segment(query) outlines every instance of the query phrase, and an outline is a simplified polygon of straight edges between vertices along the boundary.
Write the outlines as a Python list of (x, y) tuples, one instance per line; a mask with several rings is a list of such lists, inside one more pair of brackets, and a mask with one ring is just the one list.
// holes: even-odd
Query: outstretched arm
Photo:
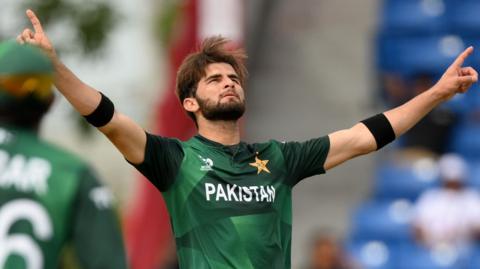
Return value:
[[(465, 60), (473, 51), (473, 47), (469, 47), (462, 53), (461, 53), (433, 87), (415, 97), (406, 103), (383, 113), (388, 120), (397, 138), (410, 129), (428, 113), (439, 104), (450, 99), (457, 93), (464, 93), (469, 89), (472, 84), (477, 82), (478, 78), (478, 73), (471, 67), (462, 67)], [(334, 167), (354, 157), (372, 152), (377, 149), (376, 141), (370, 130), (363, 123), (359, 123), (349, 129), (342, 130), (329, 134), (330, 142), (330, 149), (324, 166), (326, 170)]]
[[(83, 82), (59, 60), (54, 48), (44, 31), (40, 22), (32, 10), (27, 10), (26, 13), (33, 26), (33, 31), (27, 28), (17, 37), (17, 41), (22, 44), (27, 43), (41, 48), (50, 58), (54, 64), (55, 72), (55, 85), (61, 93), (81, 115), (89, 115), (96, 109), (100, 102), (101, 96), (98, 91)], [(146, 135), (143, 128), (126, 116), (115, 110), (112, 120), (104, 126), (98, 128), (101, 132), (105, 134), (108, 138), (124, 156), (128, 160), (133, 163), (137, 164), (143, 161), (146, 143)]]

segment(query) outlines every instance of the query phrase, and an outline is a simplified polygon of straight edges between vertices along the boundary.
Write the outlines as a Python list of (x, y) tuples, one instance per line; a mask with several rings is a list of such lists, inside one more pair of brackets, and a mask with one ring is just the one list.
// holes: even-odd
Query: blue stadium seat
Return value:
[(434, 34), (445, 33), (447, 29), (446, 26), (447, 21), (445, 18), (445, 4), (443, 0), (384, 0), (381, 15), (380, 27), (382, 32), (395, 35), (430, 34)]
[(462, 122), (471, 122), (475, 124), (480, 124), (480, 83), (474, 83), (467, 93), (463, 94), (458, 94), (448, 101), (442, 105), (454, 111), (458, 115), (458, 119)]
[(459, 53), (465, 49), (465, 43), (463, 39), (457, 36), (449, 35), (411, 37), (394, 36), (382, 34), (378, 37), (377, 60), (380, 71), (401, 73), (407, 75), (418, 73), (423, 73), (442, 74), (445, 70), (453, 61)]
[(345, 244), (345, 250), (351, 259), (352, 258), (355, 263), (361, 266), (362, 269), (397, 269), (398, 258), (397, 257), (399, 252), (398, 248), (394, 245), (390, 245), (385, 242), (381, 241), (370, 241), (350, 241)]
[(476, 34), (478, 35), (473, 36), (463, 37), (464, 43), (465, 43), (465, 47), (469, 46), (473, 46), (475, 49), (474, 53), (469, 57), (471, 59), (465, 64), (472, 66), (476, 68), (480, 68), (480, 57), (479, 53), (480, 45), (480, 27), (479, 29), (479, 33)]
[(466, 259), (463, 260), (457, 250), (453, 248), (444, 247), (434, 250), (415, 244), (404, 244), (399, 252), (399, 265), (398, 269), (463, 269), (466, 264)]
[(413, 237), (412, 230), (410, 225), (411, 211), (411, 203), (407, 200), (393, 200), (395, 201), (386, 202), (372, 201), (366, 202), (357, 208), (352, 220), (350, 238), (353, 240), (379, 240), (391, 243), (397, 243), (411, 240)]
[(446, 17), (450, 26), (452, 32), (462, 35), (480, 35), (480, 18), (479, 14), (480, 6), (480, 1), (476, 0), (464, 0), (460, 1), (456, 0), (448, 0), (446, 6), (447, 6), (446, 13)]
[(476, 269), (480, 268), (480, 245), (479, 247), (478, 244), (472, 250), (470, 254), (471, 254), (467, 263), (468, 265), (463, 268), (466, 269)]
[(456, 127), (452, 136), (451, 146), (451, 150), (458, 153), (466, 158), (470, 160), (480, 160), (480, 122), (465, 122)]
[(467, 159), (468, 167), (468, 172), (467, 185), (474, 188), (478, 190), (480, 189), (480, 161), (468, 161)]
[(384, 200), (400, 198), (408, 199), (412, 201), (416, 199), (421, 193), (427, 189), (438, 185), (438, 175), (434, 160), (430, 159), (418, 159), (410, 164), (404, 163), (397, 163), (390, 161), (379, 163), (376, 172), (374, 187), (374, 197), (378, 200)]
[(475, 109), (475, 105), (474, 104), (480, 101), (480, 94), (476, 91), (479, 90), (477, 83), (465, 94), (458, 94), (448, 101), (443, 104), (442, 105), (448, 108), (452, 111), (456, 113), (459, 117), (463, 118)]

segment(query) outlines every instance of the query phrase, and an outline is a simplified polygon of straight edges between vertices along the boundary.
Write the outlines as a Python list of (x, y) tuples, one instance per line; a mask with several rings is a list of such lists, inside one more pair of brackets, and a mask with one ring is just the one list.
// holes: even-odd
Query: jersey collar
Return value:
[(209, 146), (217, 148), (227, 152), (236, 152), (246, 143), (242, 142), (234, 145), (224, 145), (220, 143), (213, 141), (204, 137), (199, 134), (195, 135), (194, 138), (200, 142)]
[(220, 143), (216, 142), (202, 136), (203, 135), (198, 134), (194, 136), (194, 137), (203, 143), (204, 143), (210, 146), (223, 148), (224, 147), (236, 147), (243, 143), (241, 141), (239, 144), (231, 145), (224, 145)]

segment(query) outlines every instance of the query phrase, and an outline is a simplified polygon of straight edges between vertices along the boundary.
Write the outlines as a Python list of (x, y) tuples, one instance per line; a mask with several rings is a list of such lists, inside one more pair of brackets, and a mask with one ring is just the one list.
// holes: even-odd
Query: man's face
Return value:
[(454, 191), (458, 191), (462, 190), (464, 186), (463, 185), (462, 181), (456, 180), (448, 180), (443, 183), (444, 188)]
[(208, 65), (206, 69), (206, 76), (199, 81), (196, 92), (195, 98), (198, 103), (199, 110), (204, 117), (209, 120), (223, 120), (228, 121), (237, 120), (242, 116), (245, 111), (245, 97), (244, 92), (240, 84), (240, 80), (237, 74), (231, 65), (224, 63), (214, 63)]

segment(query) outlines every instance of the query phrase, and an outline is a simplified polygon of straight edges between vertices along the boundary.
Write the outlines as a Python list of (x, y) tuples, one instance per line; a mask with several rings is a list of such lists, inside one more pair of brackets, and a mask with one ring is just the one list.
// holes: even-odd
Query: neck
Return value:
[(204, 119), (199, 119), (198, 126), (198, 133), (202, 136), (212, 141), (214, 141), (223, 145), (235, 145), (240, 143), (240, 130), (238, 121), (211, 121)]

